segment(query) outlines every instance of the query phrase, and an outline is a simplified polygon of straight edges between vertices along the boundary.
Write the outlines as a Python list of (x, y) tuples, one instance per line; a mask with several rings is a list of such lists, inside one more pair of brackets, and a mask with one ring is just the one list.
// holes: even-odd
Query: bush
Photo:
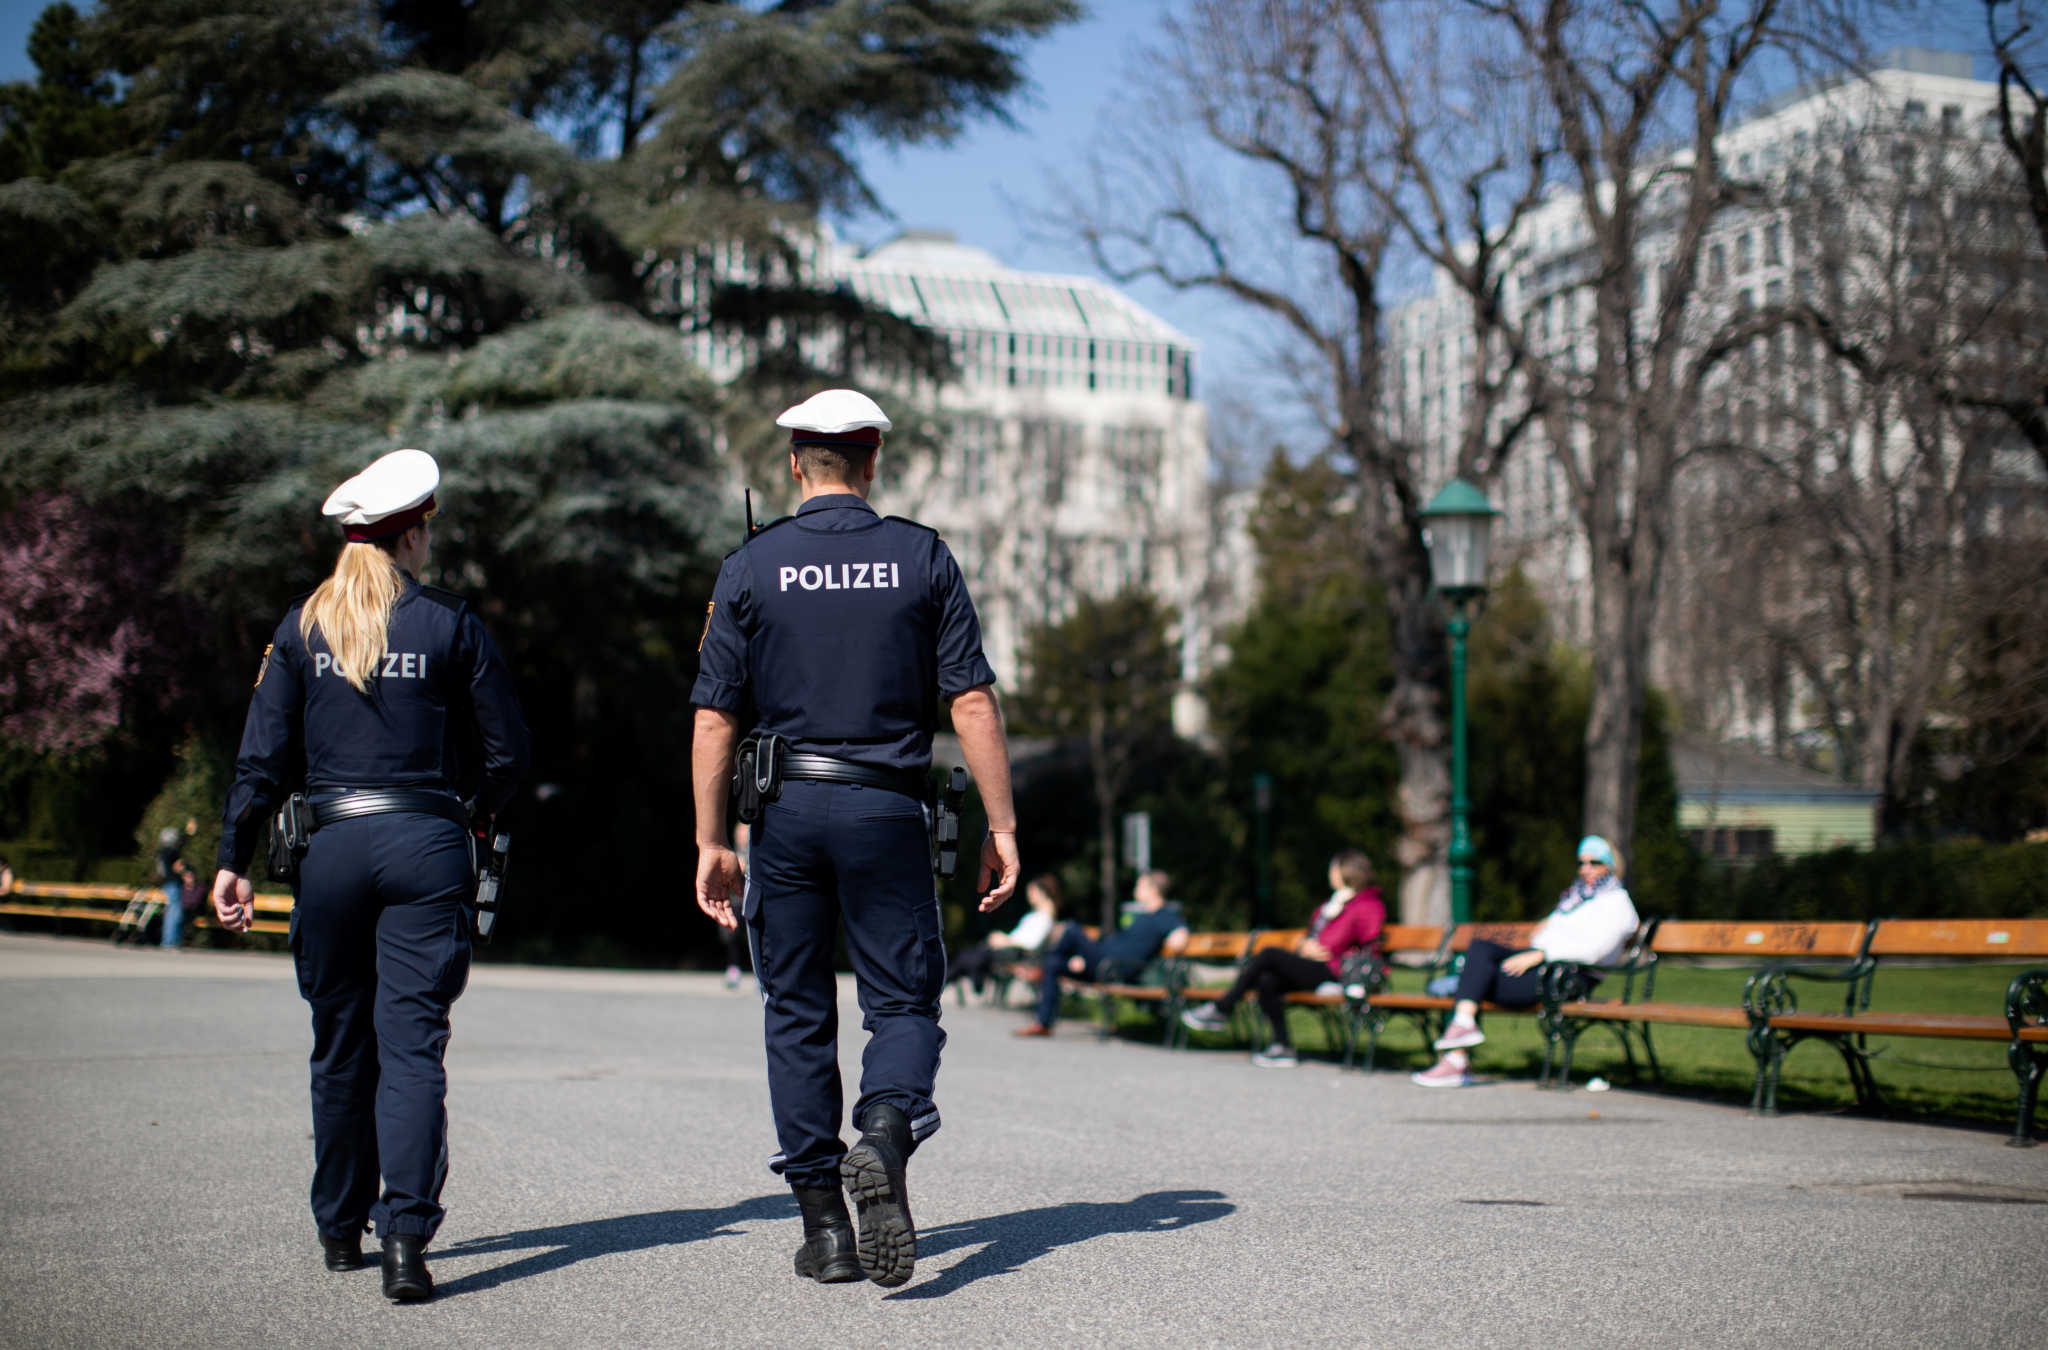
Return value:
[(1773, 857), (1750, 867), (1700, 866), (1681, 900), (1680, 911), (1687, 918), (1738, 920), (1795, 920), (1897, 918), (2005, 918), (2048, 917), (2048, 844), (1989, 844), (1974, 839), (1886, 845), (1867, 852), (1846, 848), (1800, 857)]

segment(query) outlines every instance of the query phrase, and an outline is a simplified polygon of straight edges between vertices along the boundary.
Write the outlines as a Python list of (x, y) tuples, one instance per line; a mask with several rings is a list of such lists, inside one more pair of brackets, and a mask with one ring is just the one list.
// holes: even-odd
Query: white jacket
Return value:
[(1626, 889), (1615, 879), (1613, 884), (1599, 888), (1569, 909), (1563, 907), (1574, 899), (1571, 889), (1560, 899), (1560, 907), (1541, 923), (1531, 938), (1530, 946), (1543, 950), (1547, 961), (1606, 965), (1618, 958), (1641, 922)]

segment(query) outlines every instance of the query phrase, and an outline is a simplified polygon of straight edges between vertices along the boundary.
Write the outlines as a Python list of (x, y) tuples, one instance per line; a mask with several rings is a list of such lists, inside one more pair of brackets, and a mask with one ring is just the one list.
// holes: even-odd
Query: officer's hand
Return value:
[(247, 931), (253, 922), (253, 883), (242, 875), (223, 869), (216, 873), (211, 896), (218, 920), (223, 927), (239, 933)]
[[(1013, 895), (1021, 874), (1021, 868), (1015, 833), (1011, 831), (986, 834), (982, 845), (980, 867), (976, 888), (985, 892), (979, 904), (979, 910), (984, 913), (995, 911)], [(991, 877), (998, 878), (996, 886), (990, 888)]]
[(744, 888), (744, 872), (737, 857), (731, 849), (717, 844), (700, 844), (696, 883), (696, 896), (700, 909), (727, 930), (738, 927), (732, 904)]

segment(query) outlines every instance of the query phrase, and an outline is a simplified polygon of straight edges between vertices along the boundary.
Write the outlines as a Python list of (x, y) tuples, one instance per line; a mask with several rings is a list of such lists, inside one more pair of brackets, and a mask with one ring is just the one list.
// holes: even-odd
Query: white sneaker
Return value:
[(1198, 1007), (1183, 1010), (1179, 1018), (1187, 1028), (1194, 1031), (1213, 1032), (1221, 1032), (1229, 1029), (1229, 1020), (1220, 1014), (1213, 1004), (1204, 1004)]
[(1411, 1074), (1411, 1081), (1421, 1086), (1435, 1088), (1460, 1088), (1474, 1085), (1478, 1080), (1470, 1073), (1466, 1056), (1456, 1053), (1450, 1053), (1441, 1057), (1437, 1063), (1427, 1070)]
[(1485, 1035), (1474, 1022), (1463, 1020), (1454, 1020), (1433, 1044), (1433, 1048), (1441, 1052), (1473, 1047), (1485, 1042)]
[(1290, 1046), (1278, 1043), (1270, 1044), (1265, 1050), (1253, 1054), (1251, 1062), (1256, 1066), (1264, 1068), (1292, 1068), (1298, 1065), (1297, 1056)]

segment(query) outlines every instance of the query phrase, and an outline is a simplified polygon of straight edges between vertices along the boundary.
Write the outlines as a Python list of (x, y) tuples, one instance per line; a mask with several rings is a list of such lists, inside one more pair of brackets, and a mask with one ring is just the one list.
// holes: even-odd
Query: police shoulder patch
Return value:
[(697, 646), (697, 651), (701, 653), (705, 642), (708, 637), (708, 633), (716, 603), (715, 600), (707, 603), (706, 613), (704, 623)]
[(275, 644), (267, 644), (259, 664), (259, 669), (254, 683), (255, 687), (260, 687), (268, 669)]

